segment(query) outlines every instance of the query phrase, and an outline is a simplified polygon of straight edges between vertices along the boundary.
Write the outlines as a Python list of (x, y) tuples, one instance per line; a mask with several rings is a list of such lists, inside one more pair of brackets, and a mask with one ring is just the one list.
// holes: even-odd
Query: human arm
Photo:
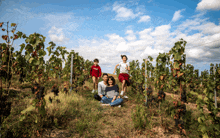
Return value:
[(130, 71), (130, 66), (129, 61), (126, 65), (126, 70)]
[(98, 72), (99, 70), (99, 75), (98, 80), (100, 78), (102, 74), (100, 66), (99, 65)]
[(115, 86), (116, 88), (115, 89), (114, 96), (112, 102), (116, 99), (116, 97), (120, 98), (119, 94), (118, 90), (119, 92), (119, 88), (117, 84)]
[(108, 97), (107, 92), (107, 88), (106, 86), (105, 93), (105, 97), (109, 98)]
[(114, 101), (116, 98), (116, 96), (114, 96), (112, 101), (110, 102), (114, 102)]
[(113, 74), (114, 74), (116, 69), (119, 65), (118, 63), (115, 67)]
[(98, 94), (102, 99), (103, 96), (101, 92), (101, 85), (102, 84), (98, 83)]
[(91, 66), (90, 72), (90, 76), (92, 76), (92, 67), (94, 66)]

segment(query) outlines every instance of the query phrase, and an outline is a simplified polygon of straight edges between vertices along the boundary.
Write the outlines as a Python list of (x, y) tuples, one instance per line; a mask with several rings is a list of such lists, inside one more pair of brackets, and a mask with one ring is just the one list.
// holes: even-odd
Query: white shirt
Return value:
[(128, 70), (125, 69), (127, 64), (129, 68), (130, 65), (129, 62), (123, 63), (125, 62), (120, 62), (119, 65), (120, 69), (120, 73), (127, 73), (128, 75)]
[(98, 95), (100, 96), (101, 95), (105, 95), (105, 90), (107, 85), (104, 84), (104, 81), (102, 81), (98, 83)]

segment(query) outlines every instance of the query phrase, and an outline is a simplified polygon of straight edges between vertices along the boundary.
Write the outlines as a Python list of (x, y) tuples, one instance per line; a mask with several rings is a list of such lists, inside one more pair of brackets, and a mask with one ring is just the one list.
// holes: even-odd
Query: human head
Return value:
[(107, 73), (103, 73), (102, 77), (103, 81), (107, 82), (108, 78), (108, 74)]
[(100, 61), (96, 58), (95, 60), (94, 58), (94, 65), (96, 65), (97, 66), (99, 62)]
[(183, 105), (184, 103), (185, 102), (181, 100), (181, 104)]
[(111, 85), (115, 85), (115, 80), (113, 76), (108, 76), (107, 83), (108, 87), (110, 85), (109, 82), (113, 84)]
[(39, 84), (37, 83), (34, 84), (34, 89), (38, 89), (36, 88), (39, 87)]
[(127, 61), (128, 59), (126, 55), (121, 55), (121, 57), (123, 61)]

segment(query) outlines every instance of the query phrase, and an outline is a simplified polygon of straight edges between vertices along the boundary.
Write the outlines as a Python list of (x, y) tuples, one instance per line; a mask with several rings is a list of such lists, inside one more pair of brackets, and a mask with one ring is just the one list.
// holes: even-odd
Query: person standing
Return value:
[(103, 81), (99, 82), (98, 85), (98, 94), (95, 94), (94, 97), (96, 100), (101, 101), (102, 97), (105, 96), (105, 91), (107, 84), (108, 74), (107, 73), (103, 73), (102, 77)]
[[(120, 95), (121, 95), (126, 94), (127, 86), (130, 86), (129, 77), (128, 71), (130, 71), (130, 66), (129, 62), (127, 62), (128, 59), (126, 55), (121, 55), (122, 61), (123, 62), (121, 62), (115, 66), (115, 68), (113, 74), (115, 74), (115, 71), (118, 66), (120, 67), (120, 73), (118, 78), (119, 80), (122, 84), (122, 90)], [(125, 95), (124, 95), (124, 98), (129, 98)]]
[(100, 78), (102, 73), (101, 70), (100, 66), (98, 65), (99, 61), (98, 59), (94, 59), (94, 64), (95, 65), (91, 66), (90, 73), (91, 78), (92, 76), (93, 84), (93, 89), (92, 93), (95, 93), (93, 92), (97, 91), (97, 87), (99, 78)]

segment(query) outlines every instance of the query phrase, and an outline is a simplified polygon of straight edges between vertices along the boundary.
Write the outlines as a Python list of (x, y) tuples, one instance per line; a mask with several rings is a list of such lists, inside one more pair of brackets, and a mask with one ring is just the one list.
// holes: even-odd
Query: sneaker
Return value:
[(123, 95), (124, 92), (122, 90), (120, 95)]
[(110, 104), (100, 104), (103, 106), (110, 106)]
[(96, 91), (93, 89), (92, 93), (94, 93)]
[(126, 96), (124, 96), (124, 98), (129, 98)]
[(121, 106), (122, 105), (117, 106), (120, 108)]

